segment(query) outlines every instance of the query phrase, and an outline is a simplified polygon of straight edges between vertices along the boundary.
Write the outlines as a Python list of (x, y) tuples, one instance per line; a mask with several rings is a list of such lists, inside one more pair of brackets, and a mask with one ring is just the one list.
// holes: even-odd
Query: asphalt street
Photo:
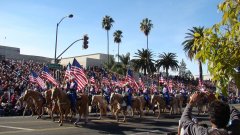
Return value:
[[(48, 116), (45, 116), (41, 119), (36, 119), (36, 116), (30, 117), (32, 116), (28, 116), (22, 117), (23, 116), (11, 117), (0, 117), (0, 135), (34, 135), (80, 135), (78, 134), (84, 135), (95, 134), (93, 135), (104, 134), (117, 134), (140, 135), (153, 135), (158, 134), (177, 133), (177, 129), (179, 118), (180, 120), (180, 115), (174, 115), (172, 116), (167, 113), (163, 113), (159, 119), (155, 118), (157, 117), (150, 113), (142, 118), (135, 116), (135, 118), (127, 117), (127, 122), (121, 122), (123, 121), (118, 122), (111, 116), (110, 116), (101, 120), (97, 120), (98, 117), (91, 114), (89, 118), (89, 122), (85, 125), (83, 121), (76, 126), (71, 122), (67, 121), (60, 127), (56, 120), (54, 123)], [(201, 115), (200, 117), (196, 116), (200, 122), (205, 123), (209, 125), (208, 120), (208, 115)], [(240, 106), (237, 107), (240, 109)]]

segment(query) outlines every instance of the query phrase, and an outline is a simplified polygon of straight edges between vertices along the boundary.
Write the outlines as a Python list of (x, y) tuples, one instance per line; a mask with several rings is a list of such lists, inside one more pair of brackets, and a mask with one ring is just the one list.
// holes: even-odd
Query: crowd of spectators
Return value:
[[(41, 63), (33, 61), (15, 60), (6, 59), (0, 61), (0, 116), (7, 115), (16, 115), (20, 114), (19, 109), (16, 105), (18, 98), (23, 94), (24, 90), (29, 89), (40, 89), (38, 85), (36, 84), (29, 83), (29, 77), (31, 69), (39, 75), (40, 75), (44, 65), (46, 65), (49, 63)], [(95, 78), (95, 82), (94, 86), (88, 86), (94, 89), (96, 93), (101, 93), (103, 88), (103, 79), (104, 77), (109, 79), (109, 81), (112, 79), (113, 75), (116, 77), (119, 82), (124, 81), (125, 77), (124, 75), (116, 74), (117, 73), (107, 72), (104, 68), (94, 67), (88, 67), (84, 70), (89, 79), (93, 76)], [(170, 78), (173, 84), (173, 89), (180, 90), (182, 86), (186, 86), (185, 89), (190, 92), (196, 91), (198, 88), (196, 80), (187, 80), (177, 76), (171, 76)], [(59, 80), (63, 88), (67, 80), (63, 79), (64, 77), (64, 73), (67, 67), (65, 67), (59, 71), (60, 75)], [(159, 84), (159, 75), (148, 76), (148, 80), (155, 81)], [(240, 103), (239, 97), (229, 96), (231, 97), (229, 101), (231, 103)], [(210, 89), (214, 87), (212, 83), (208, 81), (205, 81), (206, 87)], [(142, 75), (142, 80), (147, 80), (146, 77)], [(51, 87), (48, 82), (46, 82), (47, 86)], [(54, 74), (52, 70), (50, 70), (50, 74)], [(160, 85), (157, 90), (161, 90)], [(114, 90), (110, 87), (111, 91)]]

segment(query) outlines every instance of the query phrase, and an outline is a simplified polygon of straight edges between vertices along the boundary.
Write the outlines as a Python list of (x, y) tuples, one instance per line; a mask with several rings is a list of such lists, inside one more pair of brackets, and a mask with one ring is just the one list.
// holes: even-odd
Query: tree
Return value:
[[(184, 38), (187, 39), (181, 44), (183, 45), (183, 49), (187, 55), (190, 60), (192, 61), (192, 60), (195, 56), (200, 50), (200, 48), (195, 48), (194, 45), (197, 44), (200, 46), (201, 46), (200, 42), (197, 42), (201, 39), (204, 38), (204, 27), (193, 27), (193, 29), (189, 29), (190, 32), (185, 34), (188, 35)], [(203, 81), (202, 68), (202, 60), (200, 56), (197, 60), (198, 60), (199, 66), (199, 77), (200, 81)]]
[(179, 76), (183, 78), (185, 77), (186, 71), (187, 67), (186, 69), (186, 64), (182, 58), (182, 61), (180, 62), (179, 69)]
[(216, 82), (217, 87), (221, 89), (223, 94), (227, 95), (228, 83), (233, 79), (234, 79), (239, 91), (240, 87), (240, 74), (235, 69), (240, 66), (240, 28), (240, 0), (225, 0), (218, 5), (218, 10), (222, 12), (222, 19), (219, 23), (215, 24), (210, 28), (206, 29), (204, 32), (204, 38), (196, 40), (201, 44), (195, 44), (194, 48), (198, 49), (198, 51), (195, 58), (202, 58), (202, 60), (208, 62), (208, 68), (210, 73), (212, 77), (212, 80)]
[(120, 63), (118, 63), (118, 65), (117, 68), (118, 66), (117, 72), (123, 75), (126, 75), (128, 67), (129, 67), (130, 63), (130, 53), (125, 54), (127, 55), (118, 55), (118, 59), (120, 59)]
[[(120, 30), (116, 30), (113, 35), (114, 37), (114, 42), (118, 44), (118, 57), (119, 55), (119, 44), (121, 43), (121, 39), (123, 36), (122, 35), (122, 31)], [(119, 56), (118, 58), (118, 63), (119, 61)]]
[(138, 71), (143, 70), (144, 72), (144, 74), (145, 76), (147, 71), (150, 72), (151, 72), (149, 67), (148, 69), (148, 62), (150, 66), (151, 65), (154, 65), (153, 61), (155, 61), (151, 58), (153, 57), (153, 53), (150, 51), (146, 49), (141, 49), (143, 50), (138, 50), (137, 54), (136, 52), (135, 55), (136, 59), (131, 60), (132, 64), (133, 67), (135, 71)]
[(108, 61), (108, 66), (109, 64), (109, 31), (113, 25), (111, 24), (115, 22), (114, 21), (111, 17), (106, 15), (103, 19), (102, 22), (102, 28), (104, 28), (107, 32), (107, 47)]
[[(150, 32), (153, 27), (153, 24), (152, 24), (150, 19), (146, 18), (145, 19), (144, 18), (140, 24), (140, 28), (143, 33), (144, 31), (144, 33), (147, 38), (147, 51), (148, 49), (148, 36)], [(148, 64), (149, 65), (148, 61), (147, 62), (147, 66)], [(148, 66), (146, 67), (149, 68)]]
[(162, 66), (166, 71), (167, 78), (169, 74), (168, 75), (168, 71), (171, 67), (171, 70), (175, 71), (176, 70), (179, 68), (178, 64), (178, 60), (177, 62), (176, 57), (177, 57), (175, 53), (162, 53), (164, 54), (160, 54), (159, 57), (159, 58), (156, 62), (156, 68), (159, 70)]
[(144, 18), (140, 24), (140, 28), (143, 33), (144, 31), (144, 33), (147, 38), (147, 50), (148, 48), (148, 36), (151, 30), (152, 27), (153, 29), (153, 24), (150, 22), (152, 21), (147, 18), (145, 18), (145, 20)]

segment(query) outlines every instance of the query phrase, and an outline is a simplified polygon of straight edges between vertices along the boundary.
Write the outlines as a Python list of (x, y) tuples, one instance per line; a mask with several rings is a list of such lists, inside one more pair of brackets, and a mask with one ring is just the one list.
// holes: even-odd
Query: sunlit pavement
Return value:
[[(121, 134), (144, 135), (164, 134), (169, 133), (176, 133), (179, 119), (180, 119), (180, 115), (176, 115), (172, 116), (167, 113), (161, 115), (160, 119), (156, 119), (156, 117), (150, 112), (147, 116), (143, 116), (143, 118), (139, 118), (136, 116), (133, 117), (135, 118), (127, 117), (127, 122), (116, 122), (116, 120), (110, 116), (101, 120), (96, 119), (99, 117), (90, 114), (89, 121), (85, 126), (84, 122), (80, 122), (78, 126), (74, 126), (71, 122), (65, 122), (60, 128), (59, 123), (51, 121), (46, 115), (43, 119), (35, 119), (36, 117), (27, 116), (23, 117), (22, 116), (12, 117), (0, 117), (0, 135), (14, 135), (18, 134), (25, 135), (56, 135), (56, 134), (60, 135), (64, 135), (95, 134), (93, 135), (100, 134)], [(198, 121), (205, 123), (209, 125), (207, 121), (207, 115), (202, 115), (199, 117), (195, 116), (200, 120)], [(239, 109), (240, 109), (240, 105), (234, 105)]]

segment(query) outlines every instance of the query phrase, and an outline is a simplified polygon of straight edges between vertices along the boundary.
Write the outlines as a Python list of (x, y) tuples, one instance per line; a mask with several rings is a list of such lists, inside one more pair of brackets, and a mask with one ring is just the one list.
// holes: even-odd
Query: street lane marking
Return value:
[[(24, 121), (24, 123), (50, 123), (50, 122), (54, 123), (51, 121)], [(12, 124), (17, 123), (23, 123), (22, 121), (17, 121), (15, 122), (1, 122), (1, 124), (7, 124), (14, 123)]]
[(35, 131), (33, 132), (44, 131), (49, 131), (60, 130), (64, 129), (64, 130), (68, 129), (72, 129), (77, 127), (61, 127), (59, 128), (53, 128), (39, 129), (25, 130), (14, 131), (10, 131), (0, 132), (0, 135), (10, 134), (14, 134), (28, 132), (32, 132)]
[(18, 127), (8, 126), (0, 125), (0, 127), (14, 129), (25, 130), (29, 131), (33, 131), (35, 129), (25, 128)]

